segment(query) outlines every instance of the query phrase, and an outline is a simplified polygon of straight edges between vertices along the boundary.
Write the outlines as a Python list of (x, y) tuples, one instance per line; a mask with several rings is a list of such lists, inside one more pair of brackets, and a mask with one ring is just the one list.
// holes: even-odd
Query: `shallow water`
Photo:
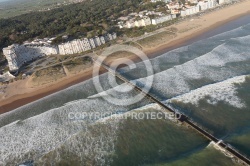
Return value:
[(209, 166), (213, 165), (224, 166), (236, 166), (240, 164), (238, 164), (233, 162), (223, 154), (220, 152), (216, 150), (211, 147), (207, 147), (189, 156), (183, 157), (182, 159), (175, 161), (166, 163), (154, 164), (154, 166), (192, 166), (196, 165)]

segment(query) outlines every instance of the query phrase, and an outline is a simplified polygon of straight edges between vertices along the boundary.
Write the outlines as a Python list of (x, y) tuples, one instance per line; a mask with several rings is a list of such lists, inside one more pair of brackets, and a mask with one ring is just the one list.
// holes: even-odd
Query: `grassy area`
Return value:
[(77, 56), (80, 56), (78, 54), (76, 55), (56, 55), (52, 56), (55, 57), (55, 63), (58, 63), (63, 61), (72, 59)]
[(146, 33), (152, 32), (156, 30), (157, 28), (158, 30), (158, 27), (154, 25), (149, 25), (145, 27), (138, 27), (127, 29), (126, 28), (122, 29), (121, 28), (121, 33), (124, 34), (125, 34), (129, 37), (138, 37), (144, 35)]
[(56, 65), (51, 67), (50, 67), (36, 71), (32, 76), (33, 76), (33, 80), (32, 80), (34, 85), (40, 85), (45, 84), (51, 82), (57, 81), (57, 80), (62, 78), (66, 76), (65, 71), (64, 73), (63, 66), (61, 65)]
[[(35, 71), (32, 75), (32, 83), (34, 86), (38, 86), (50, 83), (58, 80), (62, 78), (67, 76), (69, 74), (74, 74), (79, 73), (79, 72), (91, 67), (92, 66), (92, 62), (91, 58), (87, 56), (85, 57), (79, 57), (64, 55), (66, 56), (55, 56), (53, 62), (52, 61), (50, 65), (52, 65), (54, 66), (46, 67), (48, 68), (43, 68), (39, 70), (40, 66), (37, 66), (37, 71)], [(54, 65), (53, 65), (56, 61), (58, 64), (58, 61), (63, 63)], [(69, 60), (65, 62), (63, 62), (61, 61), (64, 60)]]
[(71, 60), (64, 63), (63, 64), (69, 72), (74, 74), (92, 66), (92, 61), (90, 57), (80, 57), (82, 58), (77, 58), (71, 59)]
[(50, 75), (50, 76), (58, 74), (58, 72), (60, 72), (62, 68), (62, 65), (57, 65), (43, 69), (40, 70), (35, 72), (34, 75), (36, 77), (40, 77), (46, 75)]
[(163, 31), (165, 32), (161, 32), (157, 34), (147, 37), (136, 42), (138, 43), (143, 47), (148, 47), (146, 48), (155, 47), (161, 45), (162, 43), (172, 39), (177, 36), (176, 35), (174, 32), (168, 31)]
[(127, 45), (138, 48), (138, 49), (142, 50), (142, 47), (141, 46), (134, 42), (127, 42), (123, 44)]

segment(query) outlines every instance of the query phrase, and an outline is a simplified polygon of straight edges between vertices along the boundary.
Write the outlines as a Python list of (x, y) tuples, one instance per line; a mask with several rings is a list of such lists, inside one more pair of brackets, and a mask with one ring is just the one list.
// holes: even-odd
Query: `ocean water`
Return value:
[[(190, 128), (168, 119), (138, 119), (134, 119), (130, 117), (126, 119), (119, 118), (131, 113), (162, 112), (159, 107), (146, 98), (139, 102), (130, 105), (126, 105), (130, 98), (138, 94), (138, 91), (116, 92), (115, 89), (129, 89), (128, 85), (120, 82), (118, 87), (113, 88), (108, 80), (110, 74), (106, 73), (100, 76), (100, 81), (105, 92), (121, 100), (125, 104), (121, 106), (112, 104), (102, 98), (106, 95), (97, 92), (92, 79), (66, 89), (0, 116), (0, 165), (15, 165), (29, 161), (39, 165), (153, 165), (238, 165), (235, 161), (209, 145), (207, 140)], [(250, 24), (247, 23), (237, 28), (165, 53), (150, 60), (154, 70), (154, 75), (146, 76), (144, 63), (136, 64), (137, 68), (130, 70), (126, 67), (121, 69), (120, 72), (141, 86), (145, 84), (146, 77), (153, 77), (154, 82), (150, 93), (178, 111), (184, 113), (205, 129), (224, 140), (244, 154), (250, 156), (250, 121)], [(105, 112), (105, 116), (97, 118), (90, 116), (80, 116)], [(71, 114), (77, 115), (77, 119), (71, 120)], [(116, 118), (112, 118), (114, 113)]]
[[(154, 164), (154, 166), (191, 166), (198, 165), (209, 166), (213, 165), (224, 166), (239, 165), (236, 163), (232, 163), (231, 159), (228, 158), (224, 155), (213, 148), (212, 147), (208, 147), (204, 149), (203, 149), (200, 151), (189, 156), (185, 157), (182, 158), (182, 159), (166, 163), (162, 163)], [(212, 161), (210, 160), (213, 159)]]

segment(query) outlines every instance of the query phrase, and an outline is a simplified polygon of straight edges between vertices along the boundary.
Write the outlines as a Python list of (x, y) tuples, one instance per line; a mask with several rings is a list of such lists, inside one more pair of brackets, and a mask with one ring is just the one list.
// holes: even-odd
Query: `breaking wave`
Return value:
[(199, 101), (202, 99), (206, 99), (207, 103), (215, 105), (216, 104), (220, 101), (223, 101), (232, 106), (238, 108), (243, 108), (245, 105), (237, 95), (237, 88), (234, 84), (240, 84), (245, 82), (245, 80), (246, 76), (245, 75), (236, 77), (217, 83), (209, 85), (193, 90), (188, 93), (173, 98), (167, 101), (169, 102), (178, 101), (176, 102), (190, 103), (194, 105), (199, 106)]
[[(117, 113), (115, 112), (125, 113), (132, 110), (160, 109), (158, 106), (145, 99), (138, 103), (128, 106), (116, 106), (109, 103), (100, 97), (104, 94), (97, 94), (91, 79), (84, 82), (25, 106), (8, 113), (0, 115), (0, 165), (12, 165), (29, 159), (49, 161), (49, 157), (53, 157), (58, 161), (63, 158), (63, 153), (52, 153), (56, 149), (62, 152), (72, 153), (77, 154), (75, 161), (91, 160), (88, 156), (95, 156), (91, 159), (102, 165), (107, 164), (106, 158), (110, 157), (114, 151), (115, 145), (116, 133), (119, 125), (119, 121), (110, 121), (106, 127), (100, 124), (102, 119), (93, 119), (89, 118), (79, 121), (71, 121), (68, 116), (70, 112), (81, 113), (102, 112)], [(158, 96), (161, 100), (169, 102), (176, 100), (188, 103), (198, 104), (199, 100), (208, 97), (207, 102), (215, 105), (219, 101), (224, 101), (233, 106), (239, 108), (244, 107), (244, 103), (237, 97), (235, 83), (243, 83), (246, 75), (250, 74), (250, 46), (249, 48), (250, 38), (249, 34), (250, 28), (250, 24), (236, 29), (190, 45), (172, 51), (151, 60), (155, 71), (153, 88), (151, 92)], [(142, 63), (138, 63), (137, 68), (131, 71), (124, 68), (120, 71), (132, 78), (136, 82), (144, 83)], [(99, 77), (105, 91), (112, 91), (111, 87), (107, 81), (108, 74), (104, 74)], [(138, 92), (131, 92), (124, 94), (118, 94), (114, 92), (112, 93), (126, 103), (127, 98), (134, 95)], [(124, 83), (117, 88), (121, 89), (128, 88)], [(92, 126), (97, 126), (93, 130)], [(54, 155), (49, 156), (50, 152)], [(87, 128), (92, 128), (91, 130), (87, 130)]]

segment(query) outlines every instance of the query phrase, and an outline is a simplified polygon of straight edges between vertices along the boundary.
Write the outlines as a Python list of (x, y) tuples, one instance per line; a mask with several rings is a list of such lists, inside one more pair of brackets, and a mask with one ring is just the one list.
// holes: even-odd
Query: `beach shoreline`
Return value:
[[(211, 12), (203, 15), (197, 18), (197, 22), (202, 25), (192, 30), (179, 34), (173, 39), (158, 46), (154, 48), (150, 48), (143, 50), (148, 56), (149, 58), (153, 58), (169, 51), (185, 45), (190, 44), (201, 39), (203, 34), (232, 21), (236, 20), (239, 18), (250, 14), (250, 9), (246, 9), (249, 4), (250, 7), (250, 0), (245, 0), (247, 1), (240, 2), (234, 5), (231, 5), (216, 11)], [(78, 74), (70, 76), (64, 78), (59, 81), (41, 88), (36, 88), (32, 89), (26, 93), (14, 95), (4, 99), (0, 101), (0, 114), (5, 113), (32, 102), (47, 96), (54, 93), (62, 90), (92, 78), (92, 70), (87, 70)], [(190, 24), (194, 23), (193, 17), (192, 21), (188, 19), (184, 21), (172, 26), (180, 29)], [(132, 57), (133, 61), (139, 62), (138, 57)], [(223, 15), (223, 17), (217, 17), (219, 16)], [(102, 71), (103, 74), (106, 71)]]

